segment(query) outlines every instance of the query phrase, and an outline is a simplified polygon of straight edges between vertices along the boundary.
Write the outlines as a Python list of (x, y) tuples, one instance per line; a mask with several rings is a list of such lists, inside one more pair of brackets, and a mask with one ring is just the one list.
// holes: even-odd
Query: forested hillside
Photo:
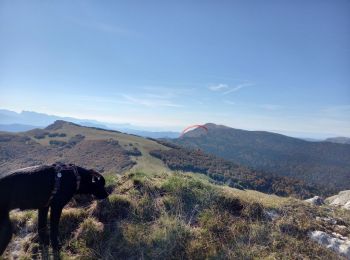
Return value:
[(316, 184), (339, 191), (346, 189), (350, 189), (350, 145), (332, 143), (328, 142), (310, 142), (274, 133), (259, 131), (251, 131), (241, 130), (213, 124), (206, 124), (207, 132), (201, 129), (197, 129), (187, 133), (183, 137), (175, 139), (169, 139), (168, 141), (187, 147), (198, 149), (231, 161), (237, 164), (253, 168), (258, 171), (272, 172), (281, 176), (285, 176), (303, 180), (309, 184)]

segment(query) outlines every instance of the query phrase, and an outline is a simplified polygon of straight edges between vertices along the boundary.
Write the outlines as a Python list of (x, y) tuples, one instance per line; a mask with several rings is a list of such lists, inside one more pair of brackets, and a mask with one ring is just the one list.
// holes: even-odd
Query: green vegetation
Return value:
[(54, 133), (50, 133), (49, 132), (48, 137), (52, 137), (50, 138), (55, 137), (66, 137), (66, 134), (64, 133), (52, 132)]
[[(320, 227), (316, 220), (316, 216), (325, 216), (338, 213), (308, 205), (296, 199), (283, 198), (248, 190), (244, 191), (211, 183), (207, 177), (199, 174), (169, 173), (162, 172), (152, 173), (133, 171), (122, 176), (108, 175), (107, 182), (112, 192), (108, 200), (98, 202), (76, 197), (72, 203), (64, 210), (60, 227), (63, 249), (61, 253), (63, 259), (261, 259), (340, 259), (334, 253), (309, 240), (307, 236), (308, 232)], [(16, 230), (15, 240), (20, 238), (25, 223), (33, 222), (35, 217), (32, 213), (14, 212), (12, 217), (20, 228)], [(29, 236), (28, 241), (22, 244), (20, 255), (23, 259), (29, 259), (38, 254), (35, 236)], [(268, 212), (277, 212), (278, 217), (271, 219)], [(350, 225), (350, 219), (344, 219), (346, 225)]]
[[(245, 167), (240, 166), (233, 163), (205, 153), (201, 151), (172, 146), (175, 148), (167, 150), (155, 150), (150, 152), (151, 155), (162, 160), (171, 170), (178, 170), (182, 171), (202, 173), (214, 180), (219, 184), (226, 184), (231, 187), (252, 189), (268, 193), (272, 193), (281, 196), (292, 196), (300, 198), (308, 198), (315, 195), (326, 194), (326, 192), (313, 185), (307, 185), (302, 181), (296, 180), (291, 178), (274, 176), (267, 173), (263, 173), (251, 170)], [(162, 144), (167, 145), (163, 141)]]
[[(129, 135), (114, 131), (85, 127), (62, 121), (58, 121), (43, 130), (37, 129), (23, 133), (14, 134), (0, 133), (0, 162), (2, 166), (0, 173), (32, 165), (61, 161), (90, 167), (102, 172), (106, 180), (106, 188), (111, 194), (106, 201), (95, 201), (89, 196), (75, 196), (63, 211), (60, 227), (60, 236), (63, 246), (61, 253), (63, 259), (300, 259), (339, 259), (339, 256), (311, 241), (307, 235), (309, 231), (318, 230), (334, 232), (330, 227), (319, 221), (315, 217), (328, 217), (340, 219), (339, 223), (348, 227), (350, 223), (349, 214), (339, 210), (332, 210), (326, 207), (313, 207), (297, 199), (266, 194), (271, 193), (284, 196), (307, 197), (315, 194), (319, 195), (317, 187), (311, 187), (295, 180), (267, 175), (204, 153), (200, 150), (189, 150), (166, 142)], [(8, 249), (9, 258), (14, 255), (20, 259), (40, 258), (40, 254), (36, 229), (37, 217), (35, 211), (19, 212), (14, 211), (10, 214), (14, 224), (15, 235)], [(350, 229), (343, 229), (341, 234), (349, 237)], [(63, 146), (55, 145), (52, 141), (66, 142)], [(44, 135), (39, 139), (34, 136)], [(243, 191), (242, 186), (249, 189)]]
[(349, 176), (350, 168), (350, 145), (339, 144), (327, 142), (308, 142), (303, 140), (274, 133), (259, 131), (250, 131), (235, 129), (228, 127), (212, 124), (205, 124), (208, 129), (208, 134), (203, 134), (202, 129), (197, 129), (193, 131), (186, 133), (184, 137), (175, 139), (170, 139), (167, 141), (186, 147), (196, 149), (200, 149), (205, 152), (233, 162), (237, 164), (257, 170), (297, 179), (305, 181), (309, 185), (315, 185), (323, 186), (327, 189), (333, 189), (333, 193), (345, 190), (350, 189), (350, 180)]
[(56, 147), (64, 146), (68, 143), (67, 142), (58, 140), (50, 140), (49, 142), (51, 146), (58, 146)]

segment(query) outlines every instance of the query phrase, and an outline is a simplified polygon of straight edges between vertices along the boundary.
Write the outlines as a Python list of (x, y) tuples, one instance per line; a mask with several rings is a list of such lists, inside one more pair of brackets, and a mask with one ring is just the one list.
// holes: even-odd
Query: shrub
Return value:
[(149, 177), (146, 173), (142, 172), (134, 172), (129, 174), (129, 178), (133, 181), (135, 188), (139, 190), (140, 189), (144, 186), (148, 184), (146, 183), (149, 182)]
[(49, 132), (48, 137), (66, 137), (66, 134), (64, 133), (57, 133), (53, 132), (55, 133), (50, 133)]
[(121, 195), (113, 194), (109, 196), (108, 200), (105, 200), (97, 203), (95, 210), (93, 211), (93, 215), (103, 222), (109, 222), (114, 221), (128, 217), (132, 208), (132, 204), (130, 200), (125, 196)]
[(168, 178), (162, 185), (162, 189), (174, 198), (168, 198), (165, 202), (168, 208), (172, 214), (180, 214), (188, 220), (192, 220), (196, 216), (197, 212), (204, 208), (208, 207), (212, 202), (215, 196), (215, 192), (214, 188), (210, 185), (201, 180), (185, 175), (178, 174), (174, 174)]
[(71, 146), (73, 146), (82, 141), (82, 140), (86, 137), (80, 134), (78, 134), (72, 137), (68, 140), (68, 144)]
[(50, 139), (49, 144), (53, 146), (60, 147), (64, 146), (68, 143), (67, 142), (58, 140), (51, 140)]
[(62, 238), (64, 240), (70, 237), (72, 233), (76, 230), (81, 222), (87, 217), (87, 213), (85, 210), (77, 208), (71, 208), (67, 209), (64, 209), (60, 220), (60, 235)]
[(242, 214), (242, 215), (248, 219), (253, 220), (262, 220), (265, 218), (265, 214), (263, 206), (259, 203), (255, 202), (251, 203), (247, 203), (244, 207)]
[(179, 218), (163, 216), (151, 225), (147, 225), (143, 223), (124, 223), (121, 229), (123, 240), (123, 255), (115, 258), (131, 259), (129, 258), (136, 259), (187, 259), (187, 252), (186, 248), (188, 243), (191, 238), (191, 232), (188, 226), (186, 226)]
[(12, 212), (10, 215), (10, 216), (13, 228), (15, 233), (18, 233), (21, 229), (26, 228), (28, 229), (27, 224), (28, 225), (30, 222), (31, 226), (29, 229), (33, 230), (35, 230), (37, 226), (37, 212), (32, 210), (28, 211)]
[(24, 142), (25, 143), (31, 140), (31, 138), (27, 136), (21, 136), (17, 139), (21, 142)]
[(182, 221), (176, 217), (172, 217), (164, 216), (159, 219), (156, 224), (152, 227), (150, 236), (150, 240), (151, 248), (149, 257), (153, 259), (187, 259), (187, 244), (191, 237), (191, 232), (189, 227)]
[(47, 134), (48, 136), (49, 132), (43, 131), (37, 131), (37, 132), (34, 136), (34, 138), (39, 139), (44, 139), (46, 136)]
[(80, 239), (84, 241), (88, 247), (94, 248), (98, 248), (101, 242), (103, 237), (104, 227), (103, 223), (102, 223), (91, 217), (89, 217), (83, 221), (80, 225), (75, 235), (77, 239)]
[(229, 230), (230, 222), (229, 216), (226, 214), (213, 209), (207, 209), (202, 212), (199, 217), (199, 223), (204, 230), (205, 230), (212, 235), (222, 238), (228, 235)]
[(134, 147), (130, 150), (127, 150), (127, 154), (133, 156), (141, 156), (142, 154), (140, 150), (138, 148)]
[(59, 133), (50, 133), (49, 132), (48, 137), (55, 137), (59, 136)]
[(158, 218), (160, 214), (159, 209), (156, 204), (156, 200), (148, 194), (143, 194), (143, 195), (137, 202), (134, 212), (134, 216), (138, 221), (147, 222), (153, 221), (157, 219)]
[(217, 199), (217, 204), (220, 208), (229, 212), (234, 215), (240, 215), (241, 212), (243, 208), (243, 204), (242, 203), (238, 198), (224, 194), (220, 194), (216, 199)]
[(119, 142), (117, 140), (110, 138), (108, 141), (108, 143), (115, 146), (119, 146)]

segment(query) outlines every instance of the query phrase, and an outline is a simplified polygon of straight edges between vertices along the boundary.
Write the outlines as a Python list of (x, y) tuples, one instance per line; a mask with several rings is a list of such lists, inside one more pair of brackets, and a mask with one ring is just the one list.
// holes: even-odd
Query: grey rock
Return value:
[(322, 231), (313, 231), (309, 233), (309, 237), (321, 245), (327, 248), (332, 250), (340, 255), (345, 257), (350, 260), (350, 239), (339, 234), (333, 232), (332, 234), (328, 234)]
[(304, 201), (310, 203), (317, 206), (320, 206), (325, 204), (324, 199), (318, 196), (313, 196), (315, 197), (306, 200)]

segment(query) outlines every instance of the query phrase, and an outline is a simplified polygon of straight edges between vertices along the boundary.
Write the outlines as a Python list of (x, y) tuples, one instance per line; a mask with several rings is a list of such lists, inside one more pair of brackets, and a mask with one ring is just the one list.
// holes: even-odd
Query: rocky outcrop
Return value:
[(324, 199), (318, 196), (313, 196), (315, 197), (308, 199), (304, 201), (310, 203), (313, 205), (320, 206), (325, 204), (324, 201)]
[(345, 209), (350, 210), (350, 190), (347, 190), (339, 192), (339, 194), (333, 196), (326, 199), (326, 200), (330, 205), (335, 206), (339, 206)]
[(317, 230), (313, 230), (308, 233), (309, 238), (314, 241), (326, 248), (327, 248), (346, 258), (346, 259), (350, 259), (350, 227), (348, 222), (342, 218), (337, 218), (329, 216), (317, 216), (315, 219), (317, 225), (319, 229)]
[(325, 232), (321, 231), (313, 231), (309, 233), (310, 238), (318, 243), (323, 246), (334, 251), (339, 254), (347, 258), (348, 259), (350, 259), (350, 242), (349, 238), (336, 233), (329, 234)]

